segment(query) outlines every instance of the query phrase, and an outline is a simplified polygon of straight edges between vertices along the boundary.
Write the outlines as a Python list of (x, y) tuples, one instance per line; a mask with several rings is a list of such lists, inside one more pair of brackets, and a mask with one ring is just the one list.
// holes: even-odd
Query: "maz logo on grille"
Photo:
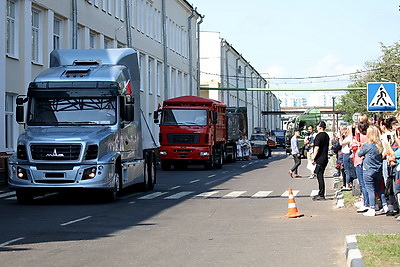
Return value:
[(48, 153), (50, 154), (46, 154), (46, 157), (64, 157), (64, 154), (62, 153), (58, 154), (56, 148), (54, 148), (54, 150), (52, 154)]

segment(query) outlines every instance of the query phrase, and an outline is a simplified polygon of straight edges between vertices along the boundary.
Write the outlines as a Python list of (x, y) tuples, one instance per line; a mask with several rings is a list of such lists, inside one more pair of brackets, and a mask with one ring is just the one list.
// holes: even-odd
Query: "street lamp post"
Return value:
[(335, 132), (336, 132), (336, 127), (334, 126), (336, 126), (335, 122), (336, 124), (335, 119), (335, 98), (337, 97), (333, 96), (332, 99), (333, 103), (332, 108), (333, 115), (332, 113), (332, 131)]

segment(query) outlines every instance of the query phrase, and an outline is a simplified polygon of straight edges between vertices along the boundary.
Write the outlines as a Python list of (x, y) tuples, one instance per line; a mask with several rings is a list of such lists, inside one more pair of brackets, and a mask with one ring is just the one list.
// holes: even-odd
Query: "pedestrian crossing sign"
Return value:
[(378, 83), (380, 82), (372, 82), (367, 84), (367, 90), (368, 112), (392, 112), (397, 110), (397, 84), (394, 82)]

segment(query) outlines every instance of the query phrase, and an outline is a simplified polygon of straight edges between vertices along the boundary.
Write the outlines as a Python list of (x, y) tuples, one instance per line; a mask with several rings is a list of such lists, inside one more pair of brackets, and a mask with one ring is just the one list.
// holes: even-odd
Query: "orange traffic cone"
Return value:
[(305, 215), (301, 213), (298, 210), (296, 206), (296, 203), (294, 198), (293, 193), (291, 188), (289, 188), (288, 206), (288, 213), (283, 217), (290, 218), (295, 218), (300, 217)]

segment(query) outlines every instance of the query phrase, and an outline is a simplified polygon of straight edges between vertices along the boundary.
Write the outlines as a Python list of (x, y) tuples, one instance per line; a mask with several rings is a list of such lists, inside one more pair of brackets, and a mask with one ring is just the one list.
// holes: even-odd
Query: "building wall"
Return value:
[(249, 123), (249, 135), (255, 127), (260, 127), (269, 131), (281, 128), (280, 117), (277, 115), (261, 115), (261, 111), (280, 111), (280, 101), (273, 93), (266, 91), (259, 91), (225, 90), (222, 88), (268, 88), (267, 82), (241, 54), (230, 44), (220, 37), (220, 32), (200, 32), (200, 58), (201, 72), (200, 79), (202, 87), (218, 87), (222, 90), (216, 90), (202, 91), (200, 95), (221, 101), (232, 107), (247, 107)]
[[(6, 32), (0, 36), (0, 92), (2, 103), (0, 107), (0, 127), (4, 133), (0, 139), (0, 152), (11, 152), (15, 150), (17, 137), (23, 129), (15, 121), (15, 99), (17, 95), (26, 93), (28, 84), (38, 74), (49, 66), (49, 54), (54, 49), (72, 49), (76, 40), (77, 48), (84, 49), (94, 49), (124, 47), (128, 46), (127, 28), (130, 23), (131, 46), (138, 51), (141, 70), (141, 107), (155, 133), (158, 137), (158, 126), (153, 124), (151, 114), (164, 99), (192, 93), (196, 95), (197, 53), (196, 28), (200, 14), (194, 11), (193, 7), (185, 0), (131, 0), (131, 16), (128, 24), (126, 20), (126, 0), (75, 0), (77, 4), (77, 34), (74, 35), (73, 5), (74, 0), (57, 1), (51, 0), (2, 0), (0, 4), (0, 10), (5, 11), (5, 19), (0, 20), (0, 32)], [(163, 37), (163, 17), (165, 13), (166, 43)], [(164, 43), (166, 46), (167, 58), (164, 53)], [(163, 12), (163, 1), (165, 1), (165, 12)], [(193, 87), (189, 88), (190, 83)]]

